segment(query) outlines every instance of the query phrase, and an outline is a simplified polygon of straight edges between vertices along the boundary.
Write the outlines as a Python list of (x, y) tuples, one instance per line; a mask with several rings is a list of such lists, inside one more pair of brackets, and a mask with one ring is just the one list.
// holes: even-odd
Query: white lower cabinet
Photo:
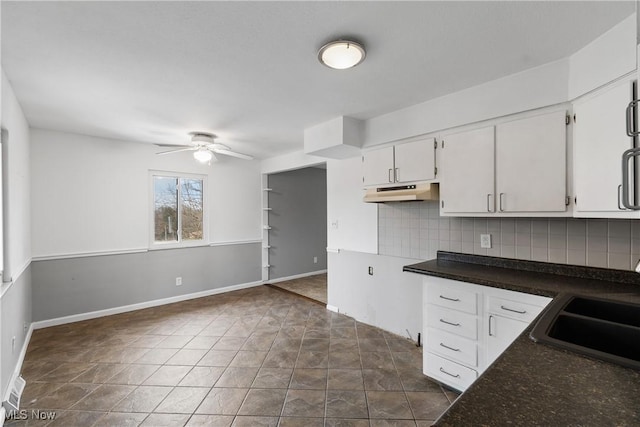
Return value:
[(423, 300), (423, 329), (425, 336), (423, 359), (423, 370), (424, 374), (457, 390), (464, 391), (527, 327), (551, 300), (550, 298), (429, 276), (424, 278)]

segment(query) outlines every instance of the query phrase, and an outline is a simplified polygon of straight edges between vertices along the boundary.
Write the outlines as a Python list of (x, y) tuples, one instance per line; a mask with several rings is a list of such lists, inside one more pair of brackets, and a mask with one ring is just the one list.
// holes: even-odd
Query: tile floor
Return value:
[(287, 291), (292, 292), (322, 303), (326, 305), (327, 303), (327, 275), (326, 273), (280, 282), (278, 282), (271, 285)]
[(23, 366), (23, 375), (28, 382), (22, 398), (23, 409), (57, 413), (54, 420), (8, 420), (4, 425), (96, 426), (427, 426), (448, 407), (455, 394), (445, 391), (421, 374), (421, 350), (405, 339), (331, 312), (308, 300), (265, 286), (34, 331)]

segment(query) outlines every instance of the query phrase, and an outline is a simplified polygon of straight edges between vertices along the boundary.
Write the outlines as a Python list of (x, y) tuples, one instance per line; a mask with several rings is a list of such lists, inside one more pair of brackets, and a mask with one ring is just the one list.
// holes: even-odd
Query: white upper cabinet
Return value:
[(363, 164), (364, 186), (389, 184), (394, 182), (394, 147), (386, 147), (365, 152), (363, 155)]
[(480, 129), (444, 136), (440, 160), (442, 174), (440, 183), (441, 211), (442, 215), (497, 215), (514, 216), (567, 215), (566, 130), (566, 112), (558, 111), (516, 120)]
[(494, 184), (494, 126), (450, 135), (444, 138), (440, 158), (441, 180), (440, 184), (441, 206), (441, 212), (450, 214), (463, 213), (486, 213), (495, 211)]
[(496, 125), (496, 186), (497, 208), (499, 212), (563, 212), (567, 211), (566, 134), (566, 112), (561, 111)]
[(622, 178), (621, 163), (622, 153), (633, 146), (633, 139), (626, 134), (626, 107), (632, 99), (632, 80), (626, 79), (574, 102), (575, 123), (574, 128), (574, 183), (576, 198), (575, 217), (639, 218), (640, 214), (636, 211), (627, 211), (620, 205)]
[(368, 151), (363, 154), (363, 181), (365, 186), (375, 186), (423, 181), (435, 180), (435, 138), (426, 138), (413, 141)]

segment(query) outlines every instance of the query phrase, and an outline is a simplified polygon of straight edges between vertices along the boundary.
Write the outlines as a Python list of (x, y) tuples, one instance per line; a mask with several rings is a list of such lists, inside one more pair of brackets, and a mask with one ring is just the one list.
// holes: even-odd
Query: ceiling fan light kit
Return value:
[(365, 59), (366, 53), (364, 46), (360, 43), (352, 40), (340, 39), (328, 43), (321, 47), (318, 53), (318, 60), (324, 65), (330, 68), (337, 69), (346, 69), (351, 68), (359, 64)]
[(213, 157), (214, 157), (212, 152), (201, 146), (198, 150), (194, 151), (193, 155), (195, 159), (202, 163), (206, 163), (211, 161)]

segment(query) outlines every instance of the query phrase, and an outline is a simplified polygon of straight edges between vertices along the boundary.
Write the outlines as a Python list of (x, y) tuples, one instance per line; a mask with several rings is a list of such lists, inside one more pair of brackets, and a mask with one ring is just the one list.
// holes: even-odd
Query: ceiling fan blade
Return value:
[(174, 150), (170, 150), (157, 153), (155, 154), (159, 155), (162, 155), (180, 152), (187, 151), (194, 151), (198, 149), (198, 147), (185, 147), (187, 148), (183, 148)]
[(222, 148), (211, 148), (211, 150), (215, 153), (226, 155), (243, 159), (248, 160), (252, 160), (255, 158), (251, 156), (226, 149)]
[(185, 144), (167, 144), (155, 143), (153, 144), (159, 147), (189, 147), (189, 145)]

